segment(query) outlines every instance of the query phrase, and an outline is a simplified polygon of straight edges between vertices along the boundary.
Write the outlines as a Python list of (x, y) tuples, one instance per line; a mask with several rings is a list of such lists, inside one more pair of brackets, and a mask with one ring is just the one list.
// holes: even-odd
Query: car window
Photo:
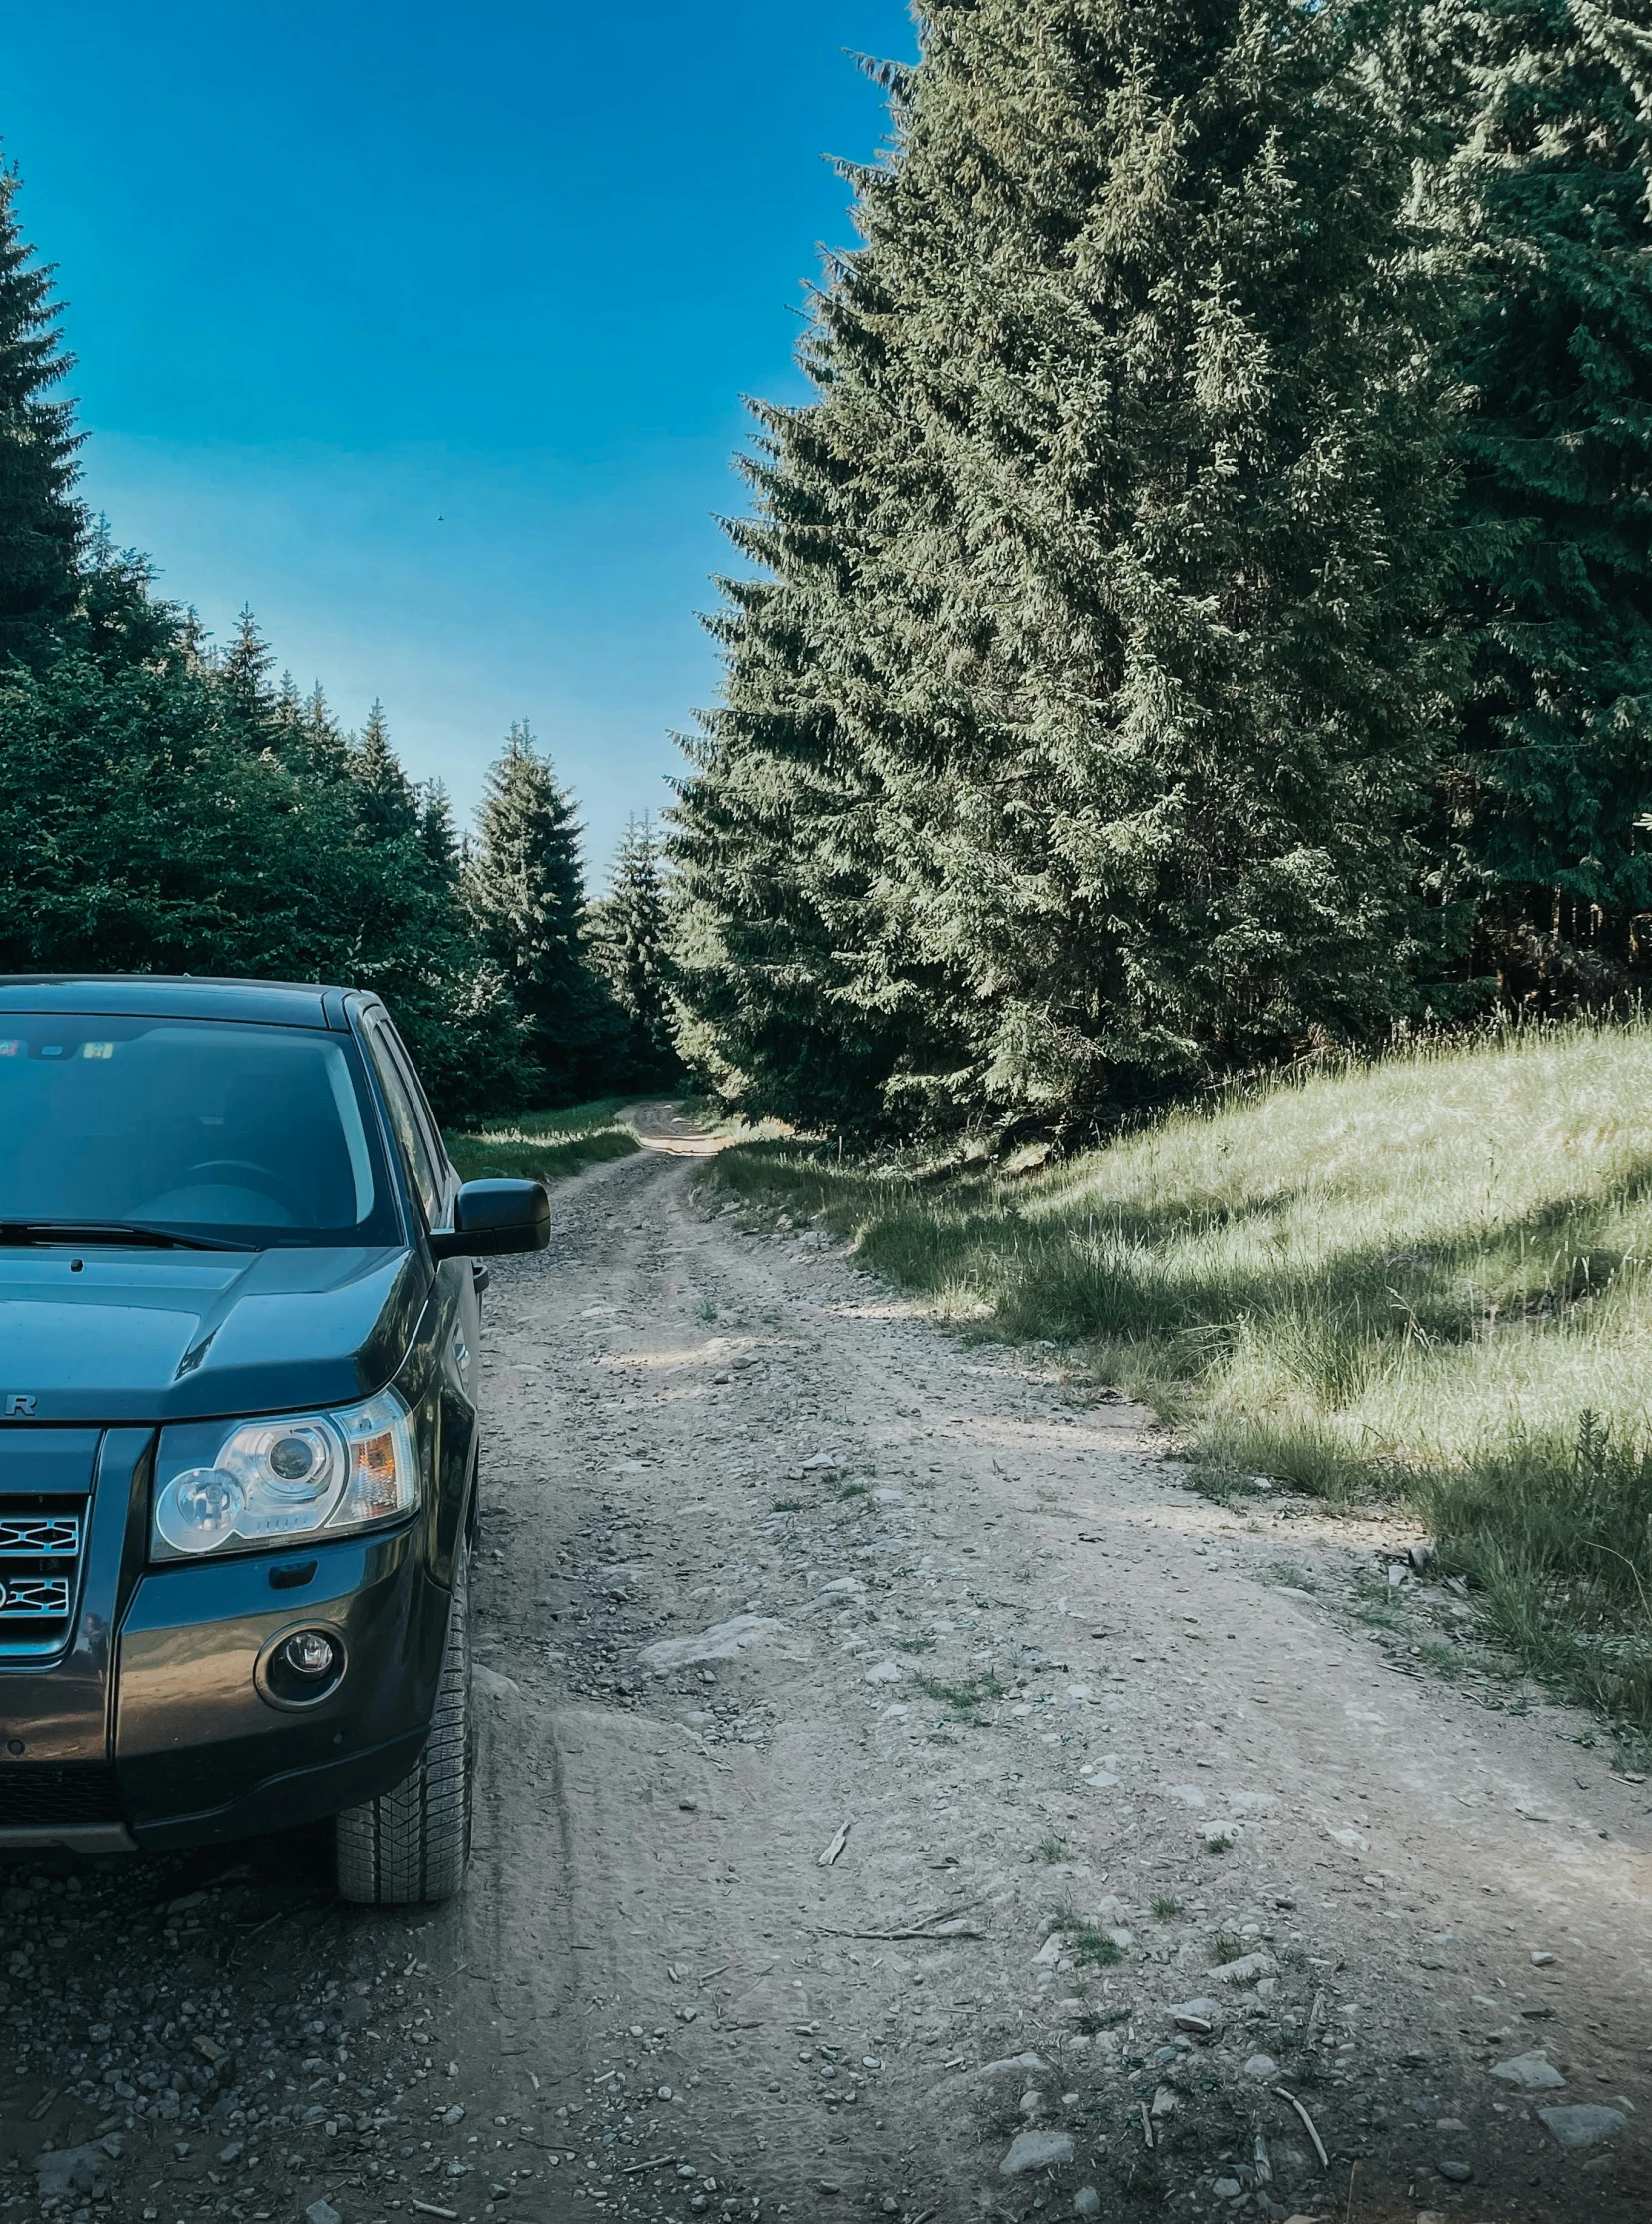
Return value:
[(387, 1022), (380, 1022), (382, 1035), (402, 1077), (434, 1169), (439, 1190), (445, 1191), (449, 1173), (445, 1148), (427, 1098), (410, 1055), (395, 1028)]
[(370, 1022), (366, 1031), (371, 1055), (383, 1088), (387, 1111), (405, 1163), (429, 1225), (436, 1223), (440, 1210), (442, 1183), (423, 1131), (423, 1124), (382, 1025)]
[(117, 1222), (224, 1234), (257, 1244), (394, 1241), (397, 1227), (379, 1150), (366, 1120), (365, 1079), (355, 1047), (318, 1031), (220, 1022), (8, 1013), (0, 1018), (0, 1222)]

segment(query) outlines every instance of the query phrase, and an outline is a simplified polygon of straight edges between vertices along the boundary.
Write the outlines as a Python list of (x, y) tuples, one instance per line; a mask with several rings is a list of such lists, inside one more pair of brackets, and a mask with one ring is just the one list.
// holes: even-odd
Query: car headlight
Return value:
[[(166, 1439), (153, 1510), (153, 1548), (157, 1558), (196, 1557), (234, 1546), (281, 1545), (320, 1534), (332, 1535), (391, 1519), (413, 1508), (418, 1496), (418, 1455), (409, 1407), (393, 1389), (356, 1406), (324, 1413), (226, 1424), (216, 1451), (167, 1475)], [(200, 1445), (199, 1428), (189, 1430), (192, 1451)]]

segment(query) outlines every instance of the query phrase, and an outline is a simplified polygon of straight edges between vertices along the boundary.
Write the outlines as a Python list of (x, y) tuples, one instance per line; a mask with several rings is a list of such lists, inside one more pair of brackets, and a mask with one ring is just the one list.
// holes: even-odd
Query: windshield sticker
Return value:
[(0, 1041), (0, 1057), (12, 1058), (22, 1055), (24, 1046), (20, 1039), (5, 1039)]
[(114, 1041), (87, 1041), (83, 1046), (82, 1055), (86, 1060), (108, 1060), (113, 1058), (115, 1046)]

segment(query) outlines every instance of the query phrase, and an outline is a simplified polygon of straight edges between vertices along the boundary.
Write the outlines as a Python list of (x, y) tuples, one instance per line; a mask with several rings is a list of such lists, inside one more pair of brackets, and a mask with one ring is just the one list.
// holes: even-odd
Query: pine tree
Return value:
[(291, 763), (325, 782), (341, 782), (352, 774), (352, 747), (334, 715), (319, 679), (301, 704), (295, 730), (285, 755)]
[(617, 1016), (588, 963), (584, 927), (586, 905), (579, 825), (572, 800), (558, 782), (549, 759), (538, 750), (526, 722), (512, 724), (503, 753), (490, 769), (479, 817), (479, 841), (465, 875), (468, 904), (491, 954), (511, 987), (528, 1031), (528, 1050), (538, 1068), (540, 1102), (573, 1102), (595, 1089), (618, 1032)]
[(226, 717), (248, 747), (259, 750), (275, 746), (280, 737), (279, 697), (269, 678), (276, 660), (259, 629), (250, 606), (242, 606), (231, 641), (215, 662)]
[(1454, 237), (1465, 308), (1455, 367), (1474, 404), (1463, 425), (1460, 620), (1471, 642), (1470, 695), (1448, 787), (1462, 846), (1481, 887), (1479, 958), (1495, 967), (1505, 998), (1598, 999), (1651, 966), (1652, 852), (1643, 821), (1652, 805), (1652, 33), (1591, 0), (1478, 0), (1441, 9), (1435, 30), (1457, 74), (1461, 138), (1438, 180), (1442, 213)]
[(84, 657), (107, 677), (143, 664), (162, 666), (177, 658), (200, 662), (201, 634), (195, 615), (153, 593), (154, 569), (148, 560), (133, 550), (117, 551), (101, 517), (89, 531), (76, 606), (59, 628), (55, 644), (65, 658)]
[(661, 1087), (681, 1074), (672, 1033), (671, 968), (667, 952), (668, 908), (660, 845), (649, 817), (630, 818), (615, 855), (608, 894), (591, 908), (590, 937), (593, 960), (629, 1026), (621, 1058), (624, 1086)]
[(418, 836), (421, 818), (418, 799), (391, 745), (387, 718), (382, 705), (377, 699), (372, 705), (361, 736), (351, 754), (351, 773), (361, 824), (370, 841), (402, 841)]
[(55, 628), (66, 618), (77, 600), (79, 555), (88, 520), (73, 491), (78, 475), (72, 402), (48, 397), (72, 367), (73, 359), (61, 351), (51, 291), (52, 269), (38, 264), (19, 234), (14, 206), (18, 173), (0, 164), (0, 661), (43, 653)]
[(804, 354), (819, 399), (802, 411), (764, 410), (755, 515), (735, 536), (763, 574), (726, 590), (727, 684), (681, 796), (682, 980), (689, 1057), (749, 1108), (832, 1123), (1073, 1122), (1108, 1102), (1244, 1065), (1313, 1040), (1376, 1033), (1405, 995), (1412, 819), (1429, 749), (1427, 675), (1409, 636), (1435, 576), (1441, 413), (1417, 367), (1431, 310), (1401, 223), (1411, 149), (1381, 111), (1347, 8), (1267, 0), (930, 0), (917, 70), (893, 75), (896, 151), (856, 180), (864, 247), (830, 271)]
[(431, 884), (451, 890), (458, 889), (461, 867), (461, 851), (449, 794), (444, 783), (437, 779), (415, 785), (414, 791), (418, 814), (418, 831), (420, 848)]

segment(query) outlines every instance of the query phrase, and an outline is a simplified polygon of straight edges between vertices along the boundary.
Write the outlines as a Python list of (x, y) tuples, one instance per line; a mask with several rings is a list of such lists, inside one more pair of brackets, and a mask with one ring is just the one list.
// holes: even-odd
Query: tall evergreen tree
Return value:
[(270, 683), (275, 658), (258, 626), (250, 606), (242, 606), (230, 643), (216, 658), (216, 670), (226, 716), (246, 745), (256, 751), (275, 746), (282, 736), (278, 690)]
[(590, 937), (594, 961), (627, 1023), (627, 1037), (620, 1053), (621, 1087), (664, 1086), (681, 1074), (672, 1031), (671, 968), (667, 950), (668, 908), (660, 844), (649, 817), (630, 818), (615, 855), (608, 894), (591, 908)]
[(819, 397), (808, 409), (764, 411), (755, 514), (735, 535), (762, 575), (730, 585), (721, 621), (729, 675), (679, 806), (688, 1052), (742, 1104), (816, 1121), (1070, 1121), (1117, 1098), (1254, 1061), (1308, 1040), (1375, 1032), (1405, 995), (1410, 820), (1429, 751), (1427, 678), (1408, 635), (1435, 575), (1441, 415), (1416, 367), (1430, 313), (1401, 222), (1411, 151), (1380, 109), (1349, 7), (1267, 0), (928, 0), (918, 69), (891, 75), (898, 138), (892, 159), (857, 177), (863, 248), (831, 271), (804, 355)]
[(116, 550), (101, 518), (89, 534), (77, 605), (59, 629), (55, 644), (60, 655), (85, 659), (106, 677), (145, 664), (161, 666), (179, 657), (197, 666), (202, 662), (201, 630), (195, 615), (153, 593), (153, 566), (137, 552)]
[(479, 817), (479, 840), (465, 877), (468, 902), (491, 954), (509, 984), (526, 1025), (528, 1052), (538, 1068), (538, 1097), (543, 1103), (572, 1102), (596, 1089), (619, 1028), (616, 1013), (590, 966), (585, 940), (585, 891), (578, 822), (572, 800), (556, 779), (550, 760), (538, 750), (526, 722), (512, 724), (503, 753), (490, 769)]
[(1448, 787), (1465, 864), (1481, 890), (1479, 959), (1495, 967), (1507, 997), (1597, 997), (1651, 968), (1652, 851), (1643, 822), (1652, 806), (1652, 29), (1592, 0), (1449, 0), (1435, 18), (1436, 35), (1455, 72), (1458, 141), (1439, 178), (1442, 213), (1455, 241), (1464, 312), (1456, 367), (1473, 404), (1464, 421), (1460, 620), (1471, 644), (1470, 696)]
[(285, 755), (297, 766), (323, 781), (339, 782), (349, 778), (352, 769), (351, 746), (332, 711), (319, 679), (301, 703), (295, 730)]
[(454, 891), (459, 885), (462, 857), (449, 794), (444, 783), (438, 779), (415, 786), (420, 849), (432, 884)]
[(391, 745), (388, 722), (381, 702), (375, 700), (351, 757), (351, 773), (361, 823), (371, 841), (402, 841), (417, 837), (421, 821), (418, 799)]
[(80, 549), (88, 520), (74, 493), (80, 437), (74, 429), (72, 402), (52, 396), (74, 361), (60, 349), (50, 267), (39, 265), (19, 232), (15, 208), (17, 171), (0, 164), (0, 661), (41, 653), (78, 598)]

